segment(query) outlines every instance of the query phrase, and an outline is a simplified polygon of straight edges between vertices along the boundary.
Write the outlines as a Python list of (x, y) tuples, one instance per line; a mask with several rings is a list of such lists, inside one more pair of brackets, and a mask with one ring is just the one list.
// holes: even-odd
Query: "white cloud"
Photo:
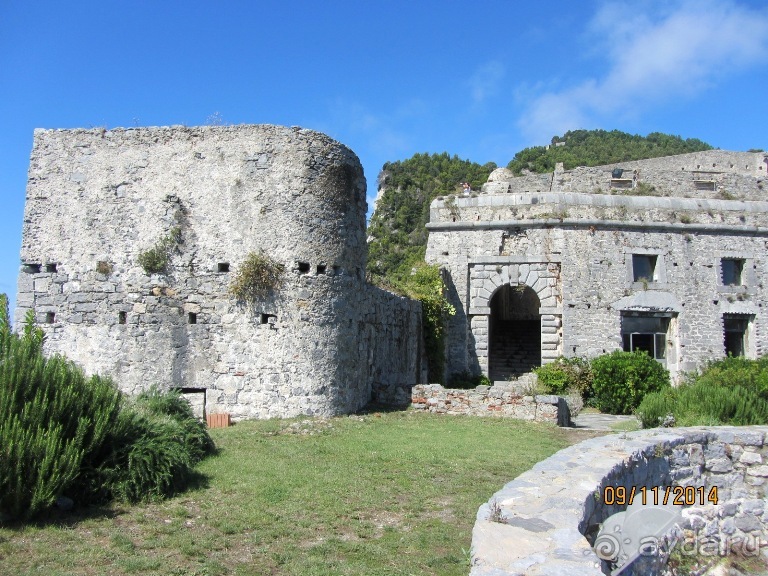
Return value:
[(527, 106), (518, 123), (528, 137), (539, 142), (547, 141), (552, 136), (574, 128), (589, 127), (608, 117), (629, 110), (640, 110), (652, 104), (675, 98), (689, 98), (730, 74), (757, 65), (764, 65), (768, 56), (768, 11), (751, 9), (732, 1), (702, 0), (679, 0), (675, 2), (652, 1), (627, 3), (618, 1), (607, 2), (600, 8), (587, 28), (587, 34), (595, 44), (595, 53), (605, 54), (606, 70), (604, 75), (587, 79), (576, 85), (539, 94)]
[(469, 80), (469, 85), (472, 98), (474, 104), (479, 104), (497, 93), (499, 85), (505, 74), (505, 69), (502, 63), (494, 60), (486, 63), (478, 68)]

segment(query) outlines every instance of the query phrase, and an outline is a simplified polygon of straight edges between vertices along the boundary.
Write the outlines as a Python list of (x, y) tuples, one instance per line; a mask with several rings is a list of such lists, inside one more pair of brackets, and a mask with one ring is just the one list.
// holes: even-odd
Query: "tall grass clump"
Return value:
[(670, 387), (669, 373), (662, 365), (645, 352), (641, 351), (628, 352), (615, 351), (595, 358), (591, 362), (593, 378), (594, 405), (602, 412), (613, 414), (631, 414), (648, 393), (662, 390)]
[(127, 403), (110, 380), (96, 376), (86, 377), (82, 370), (62, 356), (45, 357), (42, 352), (44, 337), (42, 330), (34, 325), (34, 315), (30, 311), (21, 335), (13, 333), (10, 325), (6, 297), (0, 294), (0, 520), (29, 519), (52, 505), (58, 496), (71, 496), (82, 505), (118, 497), (130, 501), (172, 494), (185, 486), (191, 474), (191, 467), (214, 448), (203, 424), (194, 418), (188, 404), (177, 394), (151, 392)]

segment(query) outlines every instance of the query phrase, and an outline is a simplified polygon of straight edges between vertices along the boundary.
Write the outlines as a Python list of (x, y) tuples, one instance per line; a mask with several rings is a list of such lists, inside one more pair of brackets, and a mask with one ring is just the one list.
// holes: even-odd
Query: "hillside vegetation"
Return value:
[(656, 132), (643, 136), (630, 134), (616, 130), (611, 131), (599, 130), (576, 130), (567, 132), (562, 137), (558, 136), (553, 137), (550, 146), (537, 146), (524, 149), (516, 154), (507, 167), (518, 175), (524, 170), (539, 173), (552, 172), (558, 162), (563, 162), (565, 170), (581, 166), (596, 166), (613, 163), (675, 155), (712, 149), (710, 145), (698, 139), (692, 138), (684, 140), (680, 137)]
[(495, 163), (479, 164), (444, 153), (440, 154), (418, 153), (406, 160), (385, 163), (379, 176), (379, 197), (368, 228), (369, 246), (368, 271), (374, 278), (383, 277), (390, 283), (397, 283), (410, 274), (413, 265), (424, 260), (427, 238), (426, 224), (429, 219), (429, 206), (433, 198), (462, 192), (461, 182), (468, 182), (473, 189), (478, 189), (485, 183), (490, 172), (497, 167)]

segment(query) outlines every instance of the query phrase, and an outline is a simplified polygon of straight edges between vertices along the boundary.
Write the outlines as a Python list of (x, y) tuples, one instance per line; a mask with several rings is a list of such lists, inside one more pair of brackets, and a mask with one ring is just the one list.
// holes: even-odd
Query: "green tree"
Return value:
[(429, 208), (431, 201), (437, 197), (460, 193), (462, 182), (468, 182), (474, 190), (480, 188), (496, 165), (492, 162), (482, 165), (444, 153), (438, 154), (418, 153), (406, 160), (385, 163), (378, 178), (379, 198), (368, 228), (369, 246), (368, 271), (370, 275), (386, 279), (390, 282), (403, 282), (410, 275), (413, 267), (424, 260), (427, 237), (426, 224), (429, 219)]

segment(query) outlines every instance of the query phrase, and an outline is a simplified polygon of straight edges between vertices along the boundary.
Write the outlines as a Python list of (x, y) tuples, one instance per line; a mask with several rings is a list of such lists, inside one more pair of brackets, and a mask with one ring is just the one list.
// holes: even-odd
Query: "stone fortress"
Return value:
[[(423, 380), (420, 304), (366, 284), (366, 184), (358, 158), (347, 148), (316, 131), (263, 125), (115, 129), (35, 130), (28, 180), (15, 323), (19, 328), (30, 309), (47, 334), (46, 351), (64, 354), (90, 372), (111, 375), (124, 392), (135, 393), (152, 386), (181, 388), (201, 412), (230, 414), (235, 418), (285, 417), (301, 414), (331, 415), (356, 411), (370, 401), (408, 403), (410, 386)], [(282, 286), (248, 306), (228, 294), (229, 283), (248, 253), (261, 251), (286, 267)], [(180, 234), (166, 273), (147, 274), (137, 258), (176, 230)]]
[[(63, 353), (90, 372), (113, 376), (121, 389), (132, 394), (153, 386), (181, 389), (201, 412), (231, 414), (235, 419), (339, 414), (356, 411), (370, 401), (403, 405), (411, 401), (411, 387), (426, 380), (419, 304), (365, 283), (365, 179), (358, 159), (348, 148), (317, 132), (298, 128), (248, 125), (35, 131), (26, 198), (15, 323), (19, 327), (30, 309), (47, 333), (46, 351)], [(592, 356), (622, 348), (646, 350), (677, 375), (727, 353), (752, 357), (768, 353), (765, 279), (768, 242), (768, 202), (763, 200), (768, 160), (764, 153), (706, 152), (514, 178), (504, 167), (493, 171), (481, 192), (432, 202), (427, 261), (441, 265), (456, 315), (449, 319), (446, 354), (447, 375), (469, 372), (503, 380), (561, 356)], [(252, 303), (238, 302), (227, 289), (247, 254), (260, 251), (286, 266), (282, 286)], [(166, 272), (150, 274), (139, 264), (139, 256), (175, 232), (179, 235)]]
[(516, 177), (506, 168), (495, 169), (481, 191), (470, 196), (438, 198), (431, 205), (426, 261), (442, 266), (456, 314), (450, 321), (446, 356), (448, 374), (483, 373), (495, 381), (522, 374), (561, 355), (590, 357), (615, 350), (646, 350), (669, 369), (673, 378), (709, 360), (729, 354), (753, 357), (768, 353), (768, 202), (766, 196), (768, 157), (765, 153), (710, 151), (593, 167)]

